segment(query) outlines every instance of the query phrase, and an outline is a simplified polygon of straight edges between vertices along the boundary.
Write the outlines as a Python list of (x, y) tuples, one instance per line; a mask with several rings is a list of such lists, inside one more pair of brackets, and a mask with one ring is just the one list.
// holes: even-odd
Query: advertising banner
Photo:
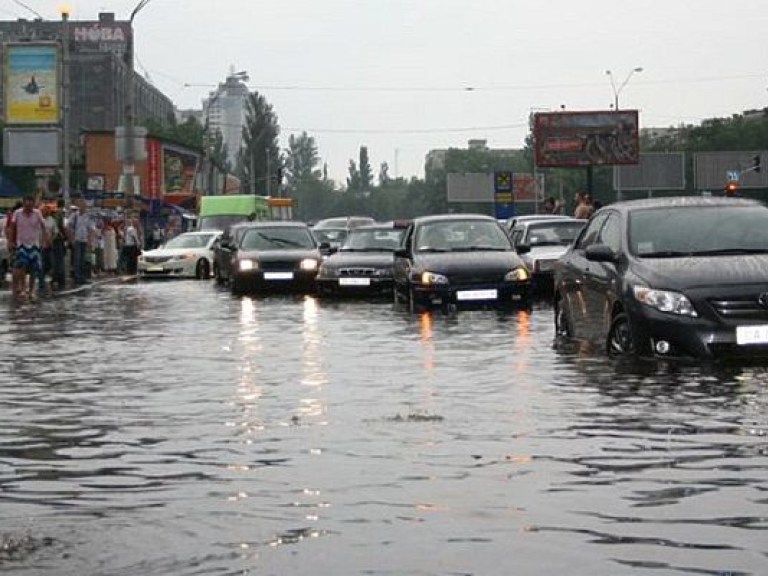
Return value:
[(163, 155), (163, 180), (164, 184), (163, 191), (164, 194), (181, 193), (194, 194), (194, 179), (197, 171), (199, 158), (197, 154), (192, 153), (169, 146), (164, 146), (162, 151)]
[(637, 109), (624, 111), (590, 111), (537, 113), (534, 117), (535, 158), (537, 167), (581, 167), (607, 165), (636, 164), (639, 158), (639, 123)]
[(59, 49), (57, 44), (45, 43), (34, 44), (25, 42), (24, 44), (6, 44), (4, 48), (5, 59), (4, 64), (4, 116), (6, 124), (55, 124), (59, 122), (60, 105), (59, 92)]

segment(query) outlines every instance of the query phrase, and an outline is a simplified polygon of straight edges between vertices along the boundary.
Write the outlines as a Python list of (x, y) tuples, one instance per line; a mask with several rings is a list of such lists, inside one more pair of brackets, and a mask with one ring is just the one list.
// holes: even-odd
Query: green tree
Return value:
[(284, 172), (286, 180), (286, 186), (290, 189), (300, 182), (312, 181), (321, 179), (322, 173), (318, 168), (321, 162), (316, 142), (314, 138), (310, 136), (304, 131), (299, 136), (289, 135), (288, 147), (285, 152), (285, 165)]
[(283, 165), (278, 140), (280, 130), (277, 117), (272, 108), (264, 96), (255, 91), (248, 96), (246, 103), (246, 121), (243, 130), (243, 144), (239, 155), (237, 171), (247, 190), (260, 195), (267, 195), (276, 191), (275, 180), (279, 168)]
[(368, 149), (366, 146), (361, 146), (359, 152), (359, 170), (361, 191), (369, 191), (373, 184), (373, 176), (372, 169), (369, 158)]

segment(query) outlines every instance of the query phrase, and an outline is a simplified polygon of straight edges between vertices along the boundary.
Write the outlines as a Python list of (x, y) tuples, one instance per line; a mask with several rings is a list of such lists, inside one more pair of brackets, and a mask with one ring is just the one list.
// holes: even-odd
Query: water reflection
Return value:
[(768, 374), (767, 368), (617, 361), (583, 348), (555, 349), (551, 306), (538, 302), (530, 310), (433, 312), (413, 316), (390, 305), (319, 301), (311, 297), (237, 298), (198, 281), (127, 286), (56, 304), (55, 314), (42, 304), (20, 315), (16, 309), (0, 309), (0, 346), (11, 353), (0, 357), (0, 542), (15, 542), (13, 554), (0, 555), (0, 570), (24, 574), (230, 574), (234, 573), (401, 574), (479, 574), (766, 573)]

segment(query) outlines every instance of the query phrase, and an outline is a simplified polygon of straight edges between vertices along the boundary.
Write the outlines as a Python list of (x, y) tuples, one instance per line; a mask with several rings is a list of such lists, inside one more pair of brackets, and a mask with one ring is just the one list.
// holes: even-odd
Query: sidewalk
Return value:
[[(35, 300), (46, 300), (81, 293), (102, 285), (116, 283), (126, 283), (135, 281), (138, 277), (135, 275), (119, 275), (95, 277), (88, 283), (76, 286), (71, 279), (67, 282), (67, 286), (62, 290), (57, 290), (45, 295), (37, 295)], [(3, 282), (0, 283), (0, 300), (12, 299), (11, 290), (11, 277), (9, 273)]]

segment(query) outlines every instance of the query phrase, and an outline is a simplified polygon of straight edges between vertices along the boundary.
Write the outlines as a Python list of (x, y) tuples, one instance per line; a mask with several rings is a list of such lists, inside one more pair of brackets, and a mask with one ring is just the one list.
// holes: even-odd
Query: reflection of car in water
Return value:
[(422, 217), (414, 220), (408, 229), (402, 247), (395, 252), (394, 271), (394, 298), (396, 303), (404, 300), (412, 311), (423, 307), (444, 306), (486, 306), (499, 307), (527, 302), (531, 274), (513, 248), (510, 238), (495, 219), (485, 215), (458, 214)]
[(375, 295), (391, 295), (392, 284), (393, 253), (400, 246), (406, 227), (406, 222), (391, 222), (358, 227), (351, 230), (345, 241), (337, 252), (329, 257), (321, 264), (317, 279), (318, 289), (321, 295), (368, 296)]
[(5, 217), (0, 217), (0, 286), (4, 285), (6, 279), (6, 275), (10, 272), (10, 257), (7, 239), (5, 235), (5, 229), (7, 218)]
[(604, 343), (609, 354), (629, 354), (715, 358), (768, 356), (768, 208), (757, 202), (742, 199), (683, 197), (642, 200), (613, 204), (596, 212), (574, 243), (555, 265), (554, 293), (556, 329), (559, 335)]

